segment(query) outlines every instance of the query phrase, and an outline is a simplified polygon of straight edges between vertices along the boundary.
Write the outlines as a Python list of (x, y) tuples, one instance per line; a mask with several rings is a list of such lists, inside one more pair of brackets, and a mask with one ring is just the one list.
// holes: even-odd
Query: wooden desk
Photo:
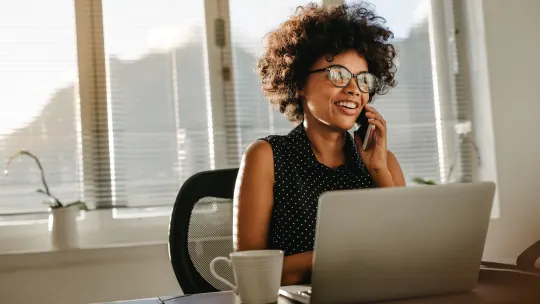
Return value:
[[(536, 304), (540, 303), (540, 275), (525, 274), (520, 272), (500, 270), (482, 269), (480, 273), (478, 286), (470, 293), (459, 294), (420, 298), (389, 301), (383, 303), (416, 304), (453, 304), (457, 303), (464, 304), (484, 304), (505, 303)], [(240, 300), (232, 291), (190, 295), (176, 297), (162, 297), (150, 299), (136, 300), (115, 303), (130, 304), (152, 304), (156, 303), (175, 304), (212, 304), (216, 303), (225, 304), (241, 304)], [(280, 297), (277, 304), (293, 304), (293, 301), (283, 297)]]

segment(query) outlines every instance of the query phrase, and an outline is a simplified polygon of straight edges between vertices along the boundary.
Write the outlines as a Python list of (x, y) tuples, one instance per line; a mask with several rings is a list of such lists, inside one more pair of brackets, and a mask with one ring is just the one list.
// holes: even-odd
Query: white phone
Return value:
[(375, 125), (369, 124), (367, 117), (365, 115), (365, 109), (363, 109), (356, 122), (356, 126), (360, 136), (360, 138), (362, 142), (362, 148), (363, 150), (367, 150), (370, 146), (371, 142), (374, 138), (375, 130)]
[(369, 124), (365, 134), (362, 146), (363, 151), (367, 150), (368, 146), (374, 139), (373, 137), (375, 133), (375, 125)]

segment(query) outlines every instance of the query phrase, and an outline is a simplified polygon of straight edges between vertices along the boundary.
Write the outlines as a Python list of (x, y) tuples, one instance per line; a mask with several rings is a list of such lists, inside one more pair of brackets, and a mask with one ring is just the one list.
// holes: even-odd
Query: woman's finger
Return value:
[(374, 107), (367, 105), (365, 106), (366, 112), (367, 113), (374, 113), (380, 116), (382, 116)]
[(380, 121), (376, 119), (370, 119), (368, 120), (369, 124), (375, 125), (378, 131), (378, 137), (382, 139), (385, 139), (386, 137), (386, 126)]
[[(369, 141), (365, 151), (362, 147), (363, 147), (363, 143), (361, 139), (360, 135), (358, 131), (355, 131), (354, 136), (355, 134), (354, 139), (357, 146), (358, 148), (359, 146), (359, 151), (363, 159), (365, 159), (367, 151), (373, 146), (378, 139), (374, 137), (370, 143)], [(375, 132), (375, 134), (370, 136), (376, 136), (377, 131), (374, 128), (373, 132)]]
[(373, 112), (367, 112), (366, 115), (367, 118), (370, 118), (375, 119), (381, 122), (382, 124), (386, 126), (386, 122), (383, 117), (379, 114), (377, 114)]
[(370, 112), (377, 113), (375, 114), (380, 115), (378, 111), (373, 107), (369, 105), (367, 105), (365, 106), (366, 110), (366, 113)]

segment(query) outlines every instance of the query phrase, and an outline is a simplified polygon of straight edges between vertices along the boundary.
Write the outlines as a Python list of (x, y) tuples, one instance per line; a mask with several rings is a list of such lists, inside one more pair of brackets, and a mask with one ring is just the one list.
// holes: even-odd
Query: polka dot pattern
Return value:
[(269, 248), (284, 250), (285, 256), (313, 250), (318, 198), (324, 191), (349, 189), (370, 188), (375, 187), (367, 170), (361, 159), (357, 146), (352, 137), (348, 132), (345, 147), (346, 163), (337, 168), (330, 168), (319, 162), (314, 154), (302, 122), (287, 135), (272, 135), (262, 139), (270, 143), (273, 151), (275, 180), (274, 187), (274, 203), (270, 225)]

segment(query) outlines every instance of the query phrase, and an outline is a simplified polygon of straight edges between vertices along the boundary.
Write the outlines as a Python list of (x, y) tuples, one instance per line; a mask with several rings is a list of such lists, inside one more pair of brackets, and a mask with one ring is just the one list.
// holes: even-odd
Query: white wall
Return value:
[(132, 299), (181, 294), (181, 290), (172, 271), (168, 257), (166, 244), (135, 246), (113, 248), (85, 249), (71, 251), (21, 254), (0, 255), (0, 303), (81, 304)]
[(537, 15), (540, 10), (540, 1), (536, 0), (466, 0), (469, 11), (468, 15), (469, 39), (469, 57), (474, 104), (475, 128), (483, 162), (479, 174), (480, 178), (498, 181), (499, 218), (492, 220), (489, 230), (484, 259), (489, 260), (514, 261), (519, 253), (536, 241), (540, 240), (540, 130), (538, 126), (540, 111), (540, 20)]

